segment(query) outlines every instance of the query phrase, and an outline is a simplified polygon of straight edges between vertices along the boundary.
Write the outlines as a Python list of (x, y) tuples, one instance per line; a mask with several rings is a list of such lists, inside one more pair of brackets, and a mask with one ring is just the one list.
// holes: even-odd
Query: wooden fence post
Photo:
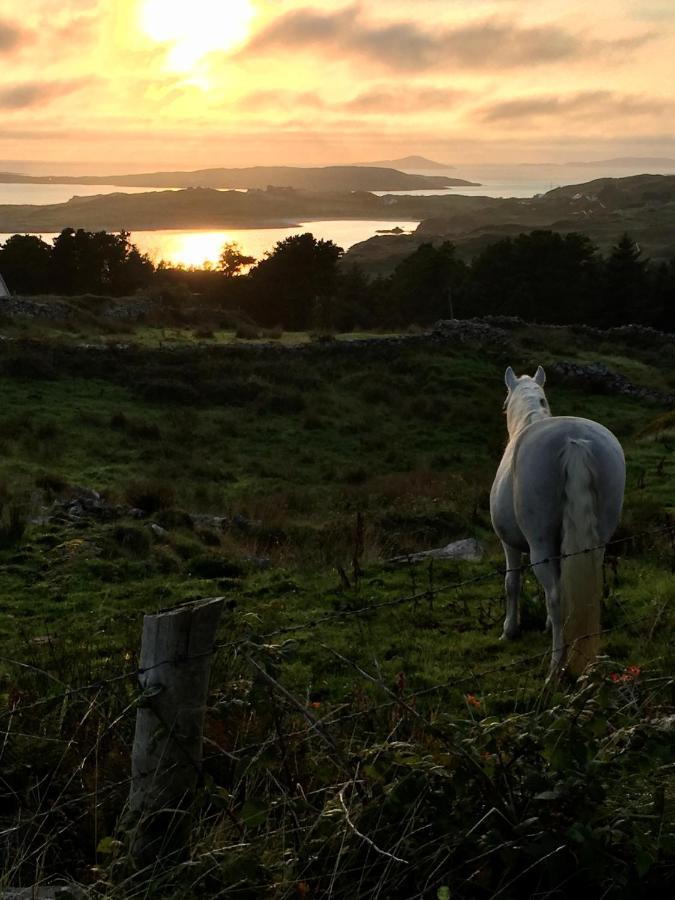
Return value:
[(197, 601), (144, 617), (139, 680), (141, 690), (132, 755), (132, 778), (126, 824), (131, 833), (131, 854), (137, 864), (146, 865), (169, 853), (179, 854), (186, 841), (190, 826), (190, 809), (201, 768), (204, 719), (215, 634), (223, 604), (223, 597)]

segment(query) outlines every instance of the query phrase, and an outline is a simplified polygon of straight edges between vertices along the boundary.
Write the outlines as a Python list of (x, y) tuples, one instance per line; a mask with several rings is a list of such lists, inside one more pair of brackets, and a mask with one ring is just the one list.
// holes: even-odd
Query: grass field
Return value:
[[(0, 598), (3, 800), (0, 828), (7, 852), (4, 884), (28, 884), (61, 876), (103, 896), (362, 897), (484, 897), (561, 896), (584, 885), (603, 885), (606, 897), (667, 896), (673, 883), (675, 844), (672, 719), (673, 547), (665, 527), (675, 507), (675, 419), (665, 407), (551, 380), (546, 391), (554, 413), (596, 418), (618, 434), (628, 457), (628, 488), (620, 538), (662, 530), (612, 547), (606, 579), (603, 656), (596, 673), (576, 688), (544, 689), (548, 645), (543, 598), (533, 577), (524, 579), (524, 634), (518, 642), (499, 642), (502, 614), (501, 557), (489, 523), (488, 491), (505, 439), (503, 371), (511, 363), (519, 373), (560, 360), (602, 363), (639, 385), (674, 392), (675, 360), (660, 346), (534, 327), (515, 330), (504, 344), (411, 341), (348, 351), (311, 341), (301, 353), (276, 341), (268, 350), (221, 333), (203, 341), (180, 329), (163, 349), (156, 329), (130, 327), (122, 349), (83, 347), (86, 325), (74, 332), (45, 323), (22, 339), (0, 343)], [(216, 595), (227, 597), (218, 642), (249, 639), (246, 652), (223, 649), (215, 659), (197, 818), (187, 861), (144, 879), (128, 871), (120, 819), (128, 789), (129, 757), (137, 699), (133, 677), (97, 684), (135, 670), (143, 614), (183, 601)], [(485, 561), (392, 566), (388, 558), (474, 536), (488, 548)], [(103, 497), (95, 511), (70, 510), (85, 489)], [(341, 754), (339, 760), (300, 709), (321, 720)], [(273, 689), (275, 681), (296, 699), (295, 706)], [(20, 337), (20, 321), (7, 326), (7, 336)], [(90, 690), (63, 696), (68, 688), (95, 684)]]

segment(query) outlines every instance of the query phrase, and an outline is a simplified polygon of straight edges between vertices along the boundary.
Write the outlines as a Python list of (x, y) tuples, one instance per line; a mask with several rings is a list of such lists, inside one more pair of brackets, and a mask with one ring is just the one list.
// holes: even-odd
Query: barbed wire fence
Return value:
[[(362, 767), (372, 747), (415, 739), (439, 744), (450, 754), (466, 755), (466, 750), (453, 739), (439, 705), (424, 706), (428, 698), (464, 694), (465, 716), (474, 717), (487, 679), (514, 670), (524, 679), (521, 704), (537, 678), (533, 703), (541, 705), (554, 687), (544, 680), (551, 649), (519, 656), (411, 690), (403, 673), (394, 683), (383, 674), (376, 659), (367, 667), (358, 654), (348, 654), (319, 637), (325, 626), (350, 620), (373, 621), (382, 611), (427, 602), (437, 615), (468, 589), (500, 580), (513, 571), (529, 572), (539, 564), (597, 550), (637, 544), (667, 535), (672, 555), (670, 570), (675, 572), (675, 523), (643, 531), (583, 551), (528, 563), (513, 569), (499, 568), (441, 585), (430, 584), (405, 595), (348, 607), (260, 632), (250, 628), (243, 637), (213, 642), (197, 654), (178, 654), (75, 686), (66, 685), (50, 671), (24, 661), (0, 656), (1, 663), (35, 675), (55, 690), (36, 698), (20, 691), (8, 698), (7, 708), (0, 711), (0, 810), (0, 841), (12, 862), (4, 877), (54, 878), (46, 862), (52, 849), (88, 839), (79, 856), (110, 861), (123, 849), (123, 842), (110, 833), (110, 823), (128, 807), (128, 793), (139, 779), (155, 779), (155, 770), (128, 774), (133, 723), (141, 708), (153, 706), (154, 694), (147, 688), (148, 676), (171, 671), (177, 678), (188, 663), (221, 664), (225, 687), (210, 689), (203, 753), (184, 753), (201, 787), (214, 776), (230, 782), (227, 790), (216, 789), (218, 811), (204, 817), (225, 817), (238, 841), (212, 850), (216, 866), (219, 855), (246, 843), (247, 830), (263, 814), (247, 801), (253, 781), (266, 781), (279, 826), (265, 831), (266, 841), (280, 836), (292, 843), (314, 826), (312, 816), (331, 802), (344, 830), (366, 847), (367, 866), (386, 861), (386, 867), (410, 865), (397, 846), (381, 846), (354, 823), (350, 803), (358, 801)], [(354, 689), (350, 698), (326, 711), (323, 702), (300, 696), (281, 682), (282, 663), (309, 642), (351, 678)], [(140, 896), (168, 859), (183, 866), (182, 851), (159, 839), (155, 862), (145, 862), (117, 881), (125, 897)], [(296, 778), (288, 759), (301, 757), (313, 745), (323, 748), (332, 778), (309, 791)], [(600, 630), (601, 636), (648, 624), (650, 638), (666, 612), (664, 606)], [(50, 770), (33, 775), (24, 761), (31, 751), (49, 755)], [(268, 707), (264, 718), (241, 696), (253, 692)], [(182, 766), (180, 760), (160, 761), (169, 776)], [(309, 810), (303, 819), (294, 807), (299, 793)], [(181, 748), (179, 731), (171, 724), (167, 737)], [(264, 760), (275, 757), (275, 770), (265, 771)], [(58, 733), (45, 733), (57, 715)], [(296, 874), (301, 884), (315, 876)], [(514, 708), (518, 705), (518, 686), (513, 691)], [(447, 604), (433, 603), (448, 594)], [(407, 833), (403, 827), (400, 843), (404, 845)]]

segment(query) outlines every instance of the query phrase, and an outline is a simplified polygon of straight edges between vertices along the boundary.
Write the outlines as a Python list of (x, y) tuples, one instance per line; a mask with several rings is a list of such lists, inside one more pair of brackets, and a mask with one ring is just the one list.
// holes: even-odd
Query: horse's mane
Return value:
[(516, 387), (510, 393), (505, 404), (509, 434), (512, 437), (526, 427), (539, 419), (551, 417), (551, 413), (542, 387), (533, 379), (527, 376), (523, 376)]

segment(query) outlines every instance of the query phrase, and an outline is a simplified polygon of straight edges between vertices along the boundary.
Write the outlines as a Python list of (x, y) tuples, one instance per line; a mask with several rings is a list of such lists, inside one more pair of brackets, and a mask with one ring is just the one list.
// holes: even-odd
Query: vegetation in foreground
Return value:
[[(608, 629), (598, 670), (573, 689), (544, 690), (548, 638), (543, 633), (543, 599), (533, 578), (525, 579), (523, 639), (501, 644), (501, 558), (490, 530), (486, 496), (504, 441), (502, 373), (507, 362), (524, 371), (558, 360), (602, 362), (638, 384), (673, 393), (675, 371), (660, 345), (591, 336), (571, 329), (517, 328), (504, 346), (399, 343), (342, 353), (331, 344), (265, 352), (247, 347), (213, 354), (201, 342), (162, 350), (127, 333), (125, 349), (86, 346), (81, 339), (46, 327), (41, 339), (0, 345), (2, 409), (0, 593), (4, 858), (4, 886), (64, 877), (104, 896), (361, 897), (513, 897), (603, 893), (608, 897), (668, 896), (672, 892), (675, 849), (672, 718), (672, 546), (667, 532), (616, 545), (609, 559), (603, 625)], [(216, 593), (228, 597), (218, 642), (248, 638), (247, 648), (223, 648), (215, 659), (204, 762), (189, 856), (169, 868), (134, 874), (127, 868), (125, 835), (119, 824), (128, 787), (129, 757), (137, 695), (134, 673), (143, 612)], [(595, 393), (551, 380), (547, 391), (554, 412), (590, 416), (613, 428), (628, 452), (629, 484), (621, 538), (664, 527), (675, 505), (674, 418), (668, 410), (626, 397)], [(390, 566), (385, 560), (471, 535), (487, 543), (486, 561)], [(305, 626), (290, 634), (269, 635), (296, 624)]]

